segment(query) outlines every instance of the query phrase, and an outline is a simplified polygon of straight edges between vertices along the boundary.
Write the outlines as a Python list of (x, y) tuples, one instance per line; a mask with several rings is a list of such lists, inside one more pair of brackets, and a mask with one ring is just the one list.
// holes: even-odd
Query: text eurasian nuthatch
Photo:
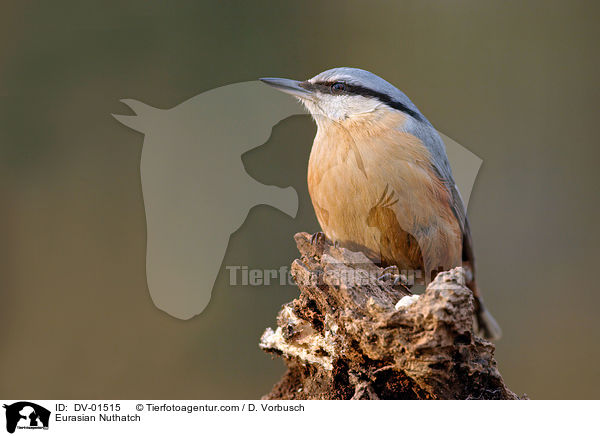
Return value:
[(467, 271), (467, 284), (475, 296), (478, 329), (485, 337), (495, 339), (501, 335), (500, 327), (484, 307), (476, 285), (472, 240), (464, 205), (453, 178), (443, 142), (435, 129), (403, 92), (373, 73), (356, 68), (336, 68), (321, 73), (307, 81), (273, 78), (260, 79), (265, 83), (296, 97), (308, 108), (318, 127), (310, 155), (308, 171), (308, 188), (318, 220), (326, 236), (342, 246), (360, 250), (383, 265), (395, 265), (400, 270), (423, 271), (426, 283), (430, 281), (433, 272), (461, 266)]

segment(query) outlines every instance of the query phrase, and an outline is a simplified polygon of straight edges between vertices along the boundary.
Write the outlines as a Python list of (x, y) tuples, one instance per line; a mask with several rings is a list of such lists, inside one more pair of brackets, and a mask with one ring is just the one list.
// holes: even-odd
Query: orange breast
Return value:
[(314, 142), (309, 162), (308, 187), (317, 217), (326, 235), (346, 247), (363, 251), (375, 261), (387, 265), (396, 265), (401, 269), (422, 269), (428, 278), (431, 271), (441, 267), (445, 269), (461, 264), (462, 236), (460, 228), (450, 206), (450, 195), (443, 184), (436, 176), (430, 164), (430, 155), (419, 139), (398, 129), (404, 121), (404, 116), (395, 110), (367, 114), (362, 118), (340, 123), (332, 123), (320, 127)]

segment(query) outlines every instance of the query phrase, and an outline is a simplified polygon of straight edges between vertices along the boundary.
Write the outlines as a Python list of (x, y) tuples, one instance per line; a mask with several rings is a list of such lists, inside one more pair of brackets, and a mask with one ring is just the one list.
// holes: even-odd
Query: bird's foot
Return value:
[(386, 281), (391, 279), (396, 276), (399, 276), (400, 274), (398, 267), (394, 265), (387, 267), (383, 269), (382, 273), (378, 278), (379, 281)]
[(382, 273), (377, 280), (385, 282), (391, 280), (392, 282), (392, 287), (399, 287), (409, 294), (410, 294), (410, 282), (405, 274), (401, 274), (397, 266), (393, 265), (383, 269)]
[(392, 286), (400, 285), (405, 288), (407, 288), (409, 285), (409, 281), (407, 277), (403, 274), (399, 274), (394, 277), (394, 278)]
[(311, 236), (311, 244), (313, 245), (326, 241), (326, 237), (324, 233), (322, 231), (318, 231), (320, 232), (317, 232)]

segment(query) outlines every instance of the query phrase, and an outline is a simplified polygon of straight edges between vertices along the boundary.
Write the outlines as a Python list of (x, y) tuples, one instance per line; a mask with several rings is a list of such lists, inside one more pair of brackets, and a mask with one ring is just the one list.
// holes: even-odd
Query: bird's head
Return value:
[(344, 120), (367, 116), (379, 112), (398, 111), (419, 121), (425, 120), (418, 110), (405, 94), (385, 80), (370, 72), (360, 69), (343, 67), (327, 70), (306, 81), (300, 81), (278, 78), (262, 78), (261, 81), (281, 91), (298, 98), (307, 108), (318, 124), (329, 121), (339, 122)]

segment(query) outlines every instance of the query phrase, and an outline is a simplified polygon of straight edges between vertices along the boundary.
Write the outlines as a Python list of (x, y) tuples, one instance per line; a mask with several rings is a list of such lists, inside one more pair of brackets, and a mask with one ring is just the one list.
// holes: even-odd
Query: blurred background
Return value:
[(296, 188), (301, 204), (296, 220), (266, 205), (253, 208), (243, 226), (233, 234), (208, 308), (190, 321), (176, 320), (155, 307), (149, 297), (145, 273), (145, 219), (139, 170), (143, 136), (118, 123), (110, 114), (129, 112), (118, 100), (131, 97), (160, 108), (170, 108), (202, 92), (222, 85), (269, 76), (305, 79), (334, 66), (352, 66), (371, 70), (402, 89), (441, 132), (447, 134), (484, 160), (468, 206), (479, 268), (479, 280), (487, 305), (504, 328), (504, 338), (497, 344), (496, 361), (510, 389), (535, 399), (597, 399), (600, 386), (599, 286), (593, 274), (599, 260), (598, 138), (598, 2), (569, 1), (229, 2), (136, 1), (3, 2), (0, 22), (0, 397), (39, 399), (114, 398), (229, 399), (256, 398), (267, 392), (283, 373), (284, 364), (260, 351), (257, 344), (263, 329), (273, 325), (280, 306), (298, 294), (294, 286), (230, 287), (227, 264), (269, 269), (289, 264), (296, 256), (293, 233), (319, 230), (306, 189), (306, 165), (316, 127), (307, 116), (294, 116), (278, 124), (267, 143), (241, 156), (248, 173), (263, 183)]

